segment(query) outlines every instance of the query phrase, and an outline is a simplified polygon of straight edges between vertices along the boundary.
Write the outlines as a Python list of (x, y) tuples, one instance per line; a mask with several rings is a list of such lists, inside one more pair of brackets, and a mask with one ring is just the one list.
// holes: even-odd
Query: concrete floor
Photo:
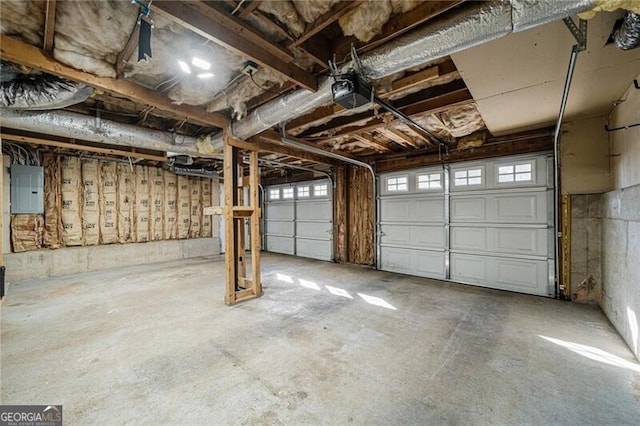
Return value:
[(231, 308), (223, 305), (223, 262), (219, 259), (197, 259), (37, 281), (27, 281), (12, 285), (2, 307), (2, 404), (64, 404), (65, 424), (349, 424), (637, 424), (640, 417), (640, 366), (598, 308), (557, 301), (279, 255), (263, 256), (264, 297)]

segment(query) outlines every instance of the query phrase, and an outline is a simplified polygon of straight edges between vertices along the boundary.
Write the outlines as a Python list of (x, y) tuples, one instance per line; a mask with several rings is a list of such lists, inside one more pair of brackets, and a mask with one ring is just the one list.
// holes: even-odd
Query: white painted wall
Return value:
[(564, 124), (560, 147), (561, 159), (561, 189), (563, 194), (581, 194), (602, 193), (611, 189), (611, 176), (609, 162), (609, 145), (608, 134), (603, 127), (607, 122), (604, 116), (578, 119)]
[[(602, 306), (606, 315), (640, 361), (640, 168), (640, 127), (611, 133), (611, 166), (614, 190), (603, 194), (602, 205), (602, 256), (603, 290)], [(640, 122), (640, 91), (631, 84), (624, 97), (624, 101), (615, 107), (609, 118), (609, 127), (613, 128)]]

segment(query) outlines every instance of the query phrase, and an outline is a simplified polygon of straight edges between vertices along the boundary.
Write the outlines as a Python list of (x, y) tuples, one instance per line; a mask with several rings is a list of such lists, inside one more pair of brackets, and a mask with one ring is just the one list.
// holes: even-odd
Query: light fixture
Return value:
[(201, 73), (197, 76), (201, 79), (207, 79), (212, 77), (215, 75), (212, 73)]
[(192, 64), (193, 65), (201, 69), (206, 71), (210, 70), (211, 66), (212, 65), (208, 62), (204, 60), (194, 56), (191, 62)]
[(178, 60), (178, 63), (183, 72), (187, 74), (191, 74), (191, 70), (188, 64), (185, 62), (181, 60)]

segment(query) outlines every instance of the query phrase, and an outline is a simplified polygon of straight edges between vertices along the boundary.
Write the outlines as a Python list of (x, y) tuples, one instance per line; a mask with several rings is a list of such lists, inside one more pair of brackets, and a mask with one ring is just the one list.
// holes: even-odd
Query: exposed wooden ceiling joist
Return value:
[(229, 50), (246, 57), (264, 67), (268, 68), (301, 86), (313, 91), (317, 90), (317, 81), (316, 77), (292, 63), (293, 55), (285, 49), (271, 42), (248, 26), (241, 20), (227, 13), (220, 5), (215, 2), (185, 1), (155, 2), (153, 12), (170, 20)]
[(552, 128), (544, 131), (533, 131), (516, 134), (506, 138), (496, 138), (479, 147), (464, 150), (452, 149), (445, 155), (441, 157), (439, 152), (427, 152), (423, 150), (407, 154), (400, 159), (398, 154), (393, 154), (386, 158), (382, 156), (375, 157), (376, 171), (379, 173), (438, 164), (462, 161), (476, 160), (490, 158), (526, 153), (545, 151), (553, 148)]
[(118, 55), (116, 61), (116, 74), (120, 79), (124, 74), (125, 68), (129, 59), (134, 52), (139, 43), (140, 27), (139, 21), (136, 21), (135, 25), (124, 48)]
[(295, 47), (300, 45), (317, 34), (351, 10), (365, 1), (366, 0), (352, 0), (348, 1), (341, 1), (335, 4), (331, 9), (311, 23), (306, 26), (305, 31), (301, 36), (290, 44), (289, 47)]
[(44, 51), (49, 53), (53, 51), (53, 42), (55, 30), (56, 1), (57, 0), (47, 0), (45, 8), (45, 17), (44, 38), (43, 47)]
[(391, 149), (382, 143), (378, 141), (372, 136), (366, 133), (361, 134), (353, 134), (353, 138), (369, 146), (373, 149), (378, 151), (387, 152), (391, 151)]
[(50, 146), (60, 148), (101, 154), (135, 158), (140, 158), (145, 160), (161, 162), (166, 162), (167, 158), (166, 153), (151, 154), (138, 152), (133, 147), (131, 150), (107, 148), (80, 144), (74, 141), (70, 142), (59, 141), (57, 140), (5, 133), (0, 133), (0, 139), (37, 145)]
[(250, 15), (255, 10), (259, 7), (262, 1), (260, 0), (253, 0), (245, 7), (239, 12), (237, 16), (241, 19), (243, 19)]
[[(471, 94), (461, 80), (456, 80), (445, 85), (435, 86), (413, 94), (394, 102), (394, 106), (406, 115), (410, 116), (425, 113), (436, 113), (451, 107), (474, 101)], [(324, 125), (309, 129), (303, 133), (304, 137), (320, 135), (322, 133), (338, 136), (369, 131), (386, 124), (383, 115), (376, 118), (373, 111), (365, 111), (365, 112), (349, 116), (338, 117)], [(369, 119), (366, 125), (360, 127), (353, 124)]]
[[(316, 150), (318, 149), (327, 152), (327, 155), (336, 154), (341, 156), (347, 158), (354, 160), (358, 160), (359, 159), (346, 152), (334, 150), (329, 151), (317, 145), (295, 137), (288, 134), (287, 138), (301, 145), (304, 145)], [(281, 144), (282, 138), (278, 132), (272, 130), (268, 130), (256, 135), (263, 139), (271, 141), (276, 143)]]
[(207, 127), (225, 128), (228, 123), (227, 117), (214, 113), (209, 113), (202, 107), (186, 105), (177, 105), (161, 93), (147, 88), (127, 80), (98, 77), (63, 64), (47, 56), (42, 50), (4, 35), (0, 35), (0, 54), (4, 60), (22, 65), (88, 85), (113, 95), (127, 98), (170, 114), (176, 118)]
[(410, 136), (393, 127), (389, 126), (390, 127), (380, 127), (374, 130), (381, 133), (393, 141), (402, 145), (407, 146), (413, 148), (420, 148), (421, 146)]
[(336, 166), (340, 164), (340, 162), (336, 160), (304, 151), (294, 148), (273, 142), (270, 140), (264, 140), (259, 134), (246, 141), (230, 138), (230, 143), (234, 146), (241, 149), (272, 153), (286, 155), (300, 159), (311, 161), (315, 163), (324, 164), (332, 166)]
[(348, 55), (353, 43), (357, 49), (358, 53), (363, 53), (371, 50), (413, 29), (431, 19), (461, 4), (465, 0), (454, 0), (450, 1), (427, 1), (423, 2), (413, 9), (403, 14), (394, 15), (387, 21), (378, 35), (368, 42), (364, 43), (359, 41), (354, 37), (347, 37), (340, 39), (331, 51), (340, 60)]
[[(403, 91), (424, 83), (435, 78), (449, 75), (457, 72), (454, 63), (450, 59), (442, 63), (408, 75), (392, 83), (390, 90), (379, 94), (380, 99), (386, 99)], [(316, 109), (310, 113), (292, 120), (287, 125), (289, 132), (296, 134), (302, 129), (324, 122), (333, 117), (339, 117), (348, 111), (342, 107), (337, 105), (328, 105)], [(457, 85), (464, 85), (463, 81), (459, 79)], [(423, 91), (422, 94), (427, 93)]]

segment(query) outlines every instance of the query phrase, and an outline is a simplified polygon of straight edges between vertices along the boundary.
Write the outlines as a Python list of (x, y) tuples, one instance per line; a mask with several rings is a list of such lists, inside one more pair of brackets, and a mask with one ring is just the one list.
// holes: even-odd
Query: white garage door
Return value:
[(321, 180), (292, 184), (265, 187), (265, 247), (267, 251), (294, 255), (330, 261), (332, 260), (333, 208), (331, 195), (333, 191), (328, 180)]
[(553, 189), (549, 174), (552, 163), (549, 155), (528, 155), (434, 167), (381, 175), (379, 262), (381, 269), (397, 272), (544, 296), (555, 295), (553, 272)]

